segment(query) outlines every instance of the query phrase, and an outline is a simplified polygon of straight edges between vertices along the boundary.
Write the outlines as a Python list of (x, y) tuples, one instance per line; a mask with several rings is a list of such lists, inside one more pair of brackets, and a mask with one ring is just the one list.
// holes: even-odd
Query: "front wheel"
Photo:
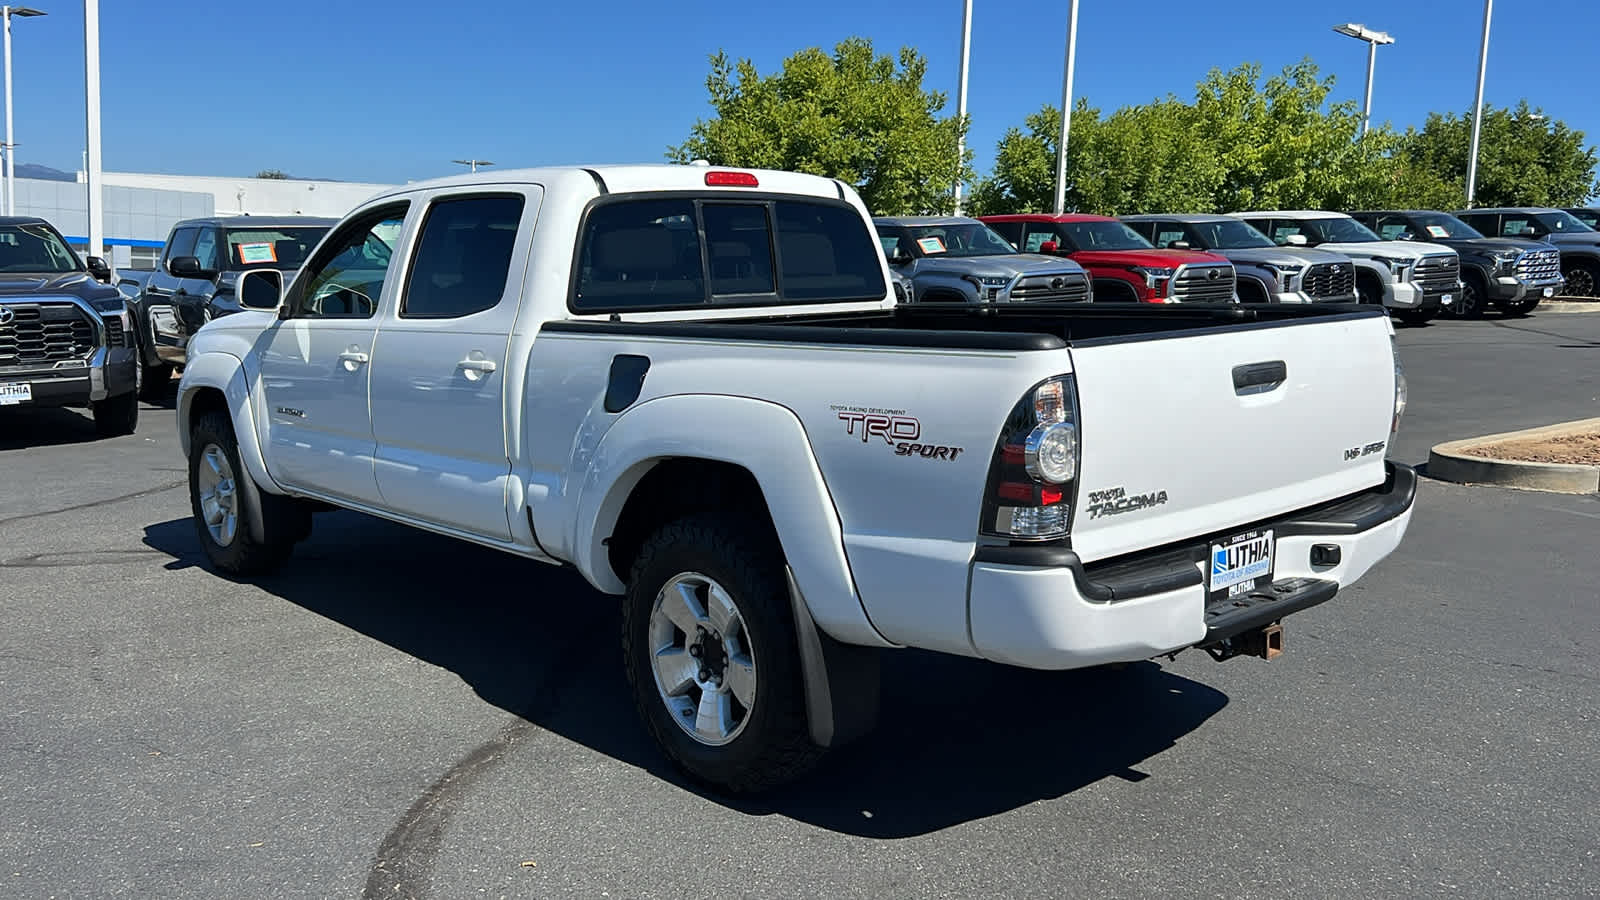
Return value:
[[(310, 510), (294, 499), (246, 489), (245, 481), (251, 477), (241, 464), (236, 438), (231, 421), (224, 413), (212, 412), (200, 416), (193, 425), (190, 442), (189, 481), (192, 513), (200, 544), (210, 562), (218, 569), (236, 575), (263, 574), (277, 568), (289, 557), (295, 543), (310, 533)], [(248, 525), (256, 501), (259, 501), (264, 534), (258, 539)]]
[(172, 364), (163, 362), (155, 365), (144, 365), (142, 358), (139, 363), (142, 370), (140, 374), (141, 382), (139, 394), (142, 399), (153, 404), (162, 404), (167, 400), (171, 386), (173, 368)]
[(664, 526), (646, 541), (635, 562), (623, 613), (624, 662), (636, 705), (647, 729), (664, 754), (694, 778), (732, 792), (757, 792), (791, 780), (808, 771), (823, 754), (809, 737), (797, 643), (780, 552), (768, 526), (717, 515), (695, 515)]
[(1485, 290), (1477, 277), (1470, 275), (1462, 280), (1462, 286), (1456, 301), (1447, 309), (1454, 317), (1462, 319), (1476, 319), (1481, 317), (1484, 311), (1486, 300)]
[(133, 434), (137, 426), (139, 409), (137, 392), (132, 391), (123, 394), (90, 403), (97, 434), (101, 437), (106, 438)]
[(1600, 267), (1586, 261), (1574, 261), (1564, 265), (1562, 273), (1566, 281), (1565, 295), (1569, 296), (1590, 297), (1600, 296), (1600, 271)]

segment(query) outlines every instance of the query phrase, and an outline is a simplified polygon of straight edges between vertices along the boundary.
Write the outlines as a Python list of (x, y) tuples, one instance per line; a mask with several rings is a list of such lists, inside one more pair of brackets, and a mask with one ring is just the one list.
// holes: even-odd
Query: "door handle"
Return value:
[(1232, 380), (1237, 394), (1261, 393), (1273, 390), (1287, 380), (1287, 368), (1285, 362), (1280, 360), (1236, 366), (1232, 370)]
[(365, 364), (369, 361), (369, 356), (365, 352), (361, 352), (357, 350), (351, 349), (340, 353), (338, 357), (347, 371), (354, 372), (358, 366)]
[(497, 365), (493, 360), (468, 358), (458, 362), (457, 367), (468, 371), (487, 374), (496, 371)]

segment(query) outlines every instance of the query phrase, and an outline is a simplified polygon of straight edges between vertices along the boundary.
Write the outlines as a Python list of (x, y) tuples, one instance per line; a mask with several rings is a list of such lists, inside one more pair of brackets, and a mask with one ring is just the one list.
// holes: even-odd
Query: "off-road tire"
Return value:
[[(259, 491), (236, 491), (239, 521), (235, 535), (227, 546), (220, 545), (213, 539), (202, 514), (197, 474), (206, 446), (214, 444), (222, 450), (237, 480), (251, 477), (242, 464), (232, 423), (226, 413), (210, 412), (199, 417), (192, 425), (188, 468), (191, 509), (198, 539), (208, 559), (216, 569), (230, 574), (244, 576), (265, 574), (278, 568), (289, 558), (295, 544), (311, 534), (311, 513), (308, 507), (291, 498)], [(259, 540), (252, 534), (249, 525), (252, 496), (259, 498), (265, 535)]]
[(145, 365), (142, 359), (138, 362), (142, 369), (139, 393), (140, 398), (152, 404), (160, 405), (166, 403), (171, 387), (171, 378), (174, 367), (169, 363), (161, 363), (153, 366)]
[[(622, 635), (625, 668), (638, 712), (650, 736), (669, 759), (695, 780), (732, 793), (759, 792), (796, 779), (812, 768), (825, 752), (811, 741), (806, 717), (801, 665), (792, 611), (784, 579), (782, 554), (769, 524), (724, 514), (696, 514), (668, 523), (645, 540), (635, 560), (623, 608)], [(755, 696), (742, 732), (729, 743), (714, 747), (699, 743), (678, 726), (658, 690), (652, 668), (649, 625), (657, 594), (671, 579), (685, 572), (698, 572), (713, 579), (726, 590), (740, 610), (760, 673)]]
[(132, 435), (137, 427), (139, 408), (139, 399), (135, 390), (123, 394), (91, 402), (91, 409), (97, 434), (103, 438)]

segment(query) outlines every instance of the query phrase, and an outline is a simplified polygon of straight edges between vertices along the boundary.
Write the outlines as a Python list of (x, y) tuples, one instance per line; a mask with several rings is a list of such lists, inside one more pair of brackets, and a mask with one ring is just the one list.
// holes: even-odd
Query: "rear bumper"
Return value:
[[(1246, 606), (1207, 610), (1203, 573), (1208, 541), (1158, 549), (1104, 564), (1084, 565), (1070, 549), (1047, 547), (980, 548), (971, 567), (968, 602), (971, 639), (979, 656), (999, 662), (1037, 669), (1070, 669), (1116, 662), (1137, 661), (1226, 638), (1331, 599), (1339, 589), (1351, 585), (1398, 546), (1408, 528), (1415, 498), (1416, 474), (1411, 468), (1390, 462), (1388, 480), (1380, 487), (1248, 527), (1272, 527), (1276, 539), (1274, 585), (1247, 598)], [(1339, 560), (1331, 565), (1311, 563), (1313, 545), (1336, 545)]]

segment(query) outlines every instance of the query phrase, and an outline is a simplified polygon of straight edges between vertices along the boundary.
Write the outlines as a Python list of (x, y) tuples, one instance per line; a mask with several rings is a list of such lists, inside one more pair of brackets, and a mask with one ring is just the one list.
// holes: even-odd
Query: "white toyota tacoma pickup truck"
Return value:
[(246, 575), (282, 565), (320, 508), (350, 508), (577, 571), (601, 593), (624, 597), (622, 656), (645, 726), (667, 755), (695, 777), (730, 790), (758, 790), (800, 774), (824, 751), (868, 730), (877, 712), (877, 663), (886, 649), (914, 647), (1046, 670), (1143, 660), (1199, 646), (1218, 658), (1278, 653), (1284, 616), (1331, 599), (1395, 549), (1410, 523), (1416, 475), (1384, 458), (1406, 391), (1382, 308), (1115, 304), (897, 305), (866, 208), (844, 182), (785, 172), (663, 165), (505, 171), (413, 184), (374, 197), (334, 226), (287, 286), (270, 270), (244, 273), (238, 294), (247, 311), (211, 321), (192, 337), (177, 413), (199, 541), (216, 569)]

